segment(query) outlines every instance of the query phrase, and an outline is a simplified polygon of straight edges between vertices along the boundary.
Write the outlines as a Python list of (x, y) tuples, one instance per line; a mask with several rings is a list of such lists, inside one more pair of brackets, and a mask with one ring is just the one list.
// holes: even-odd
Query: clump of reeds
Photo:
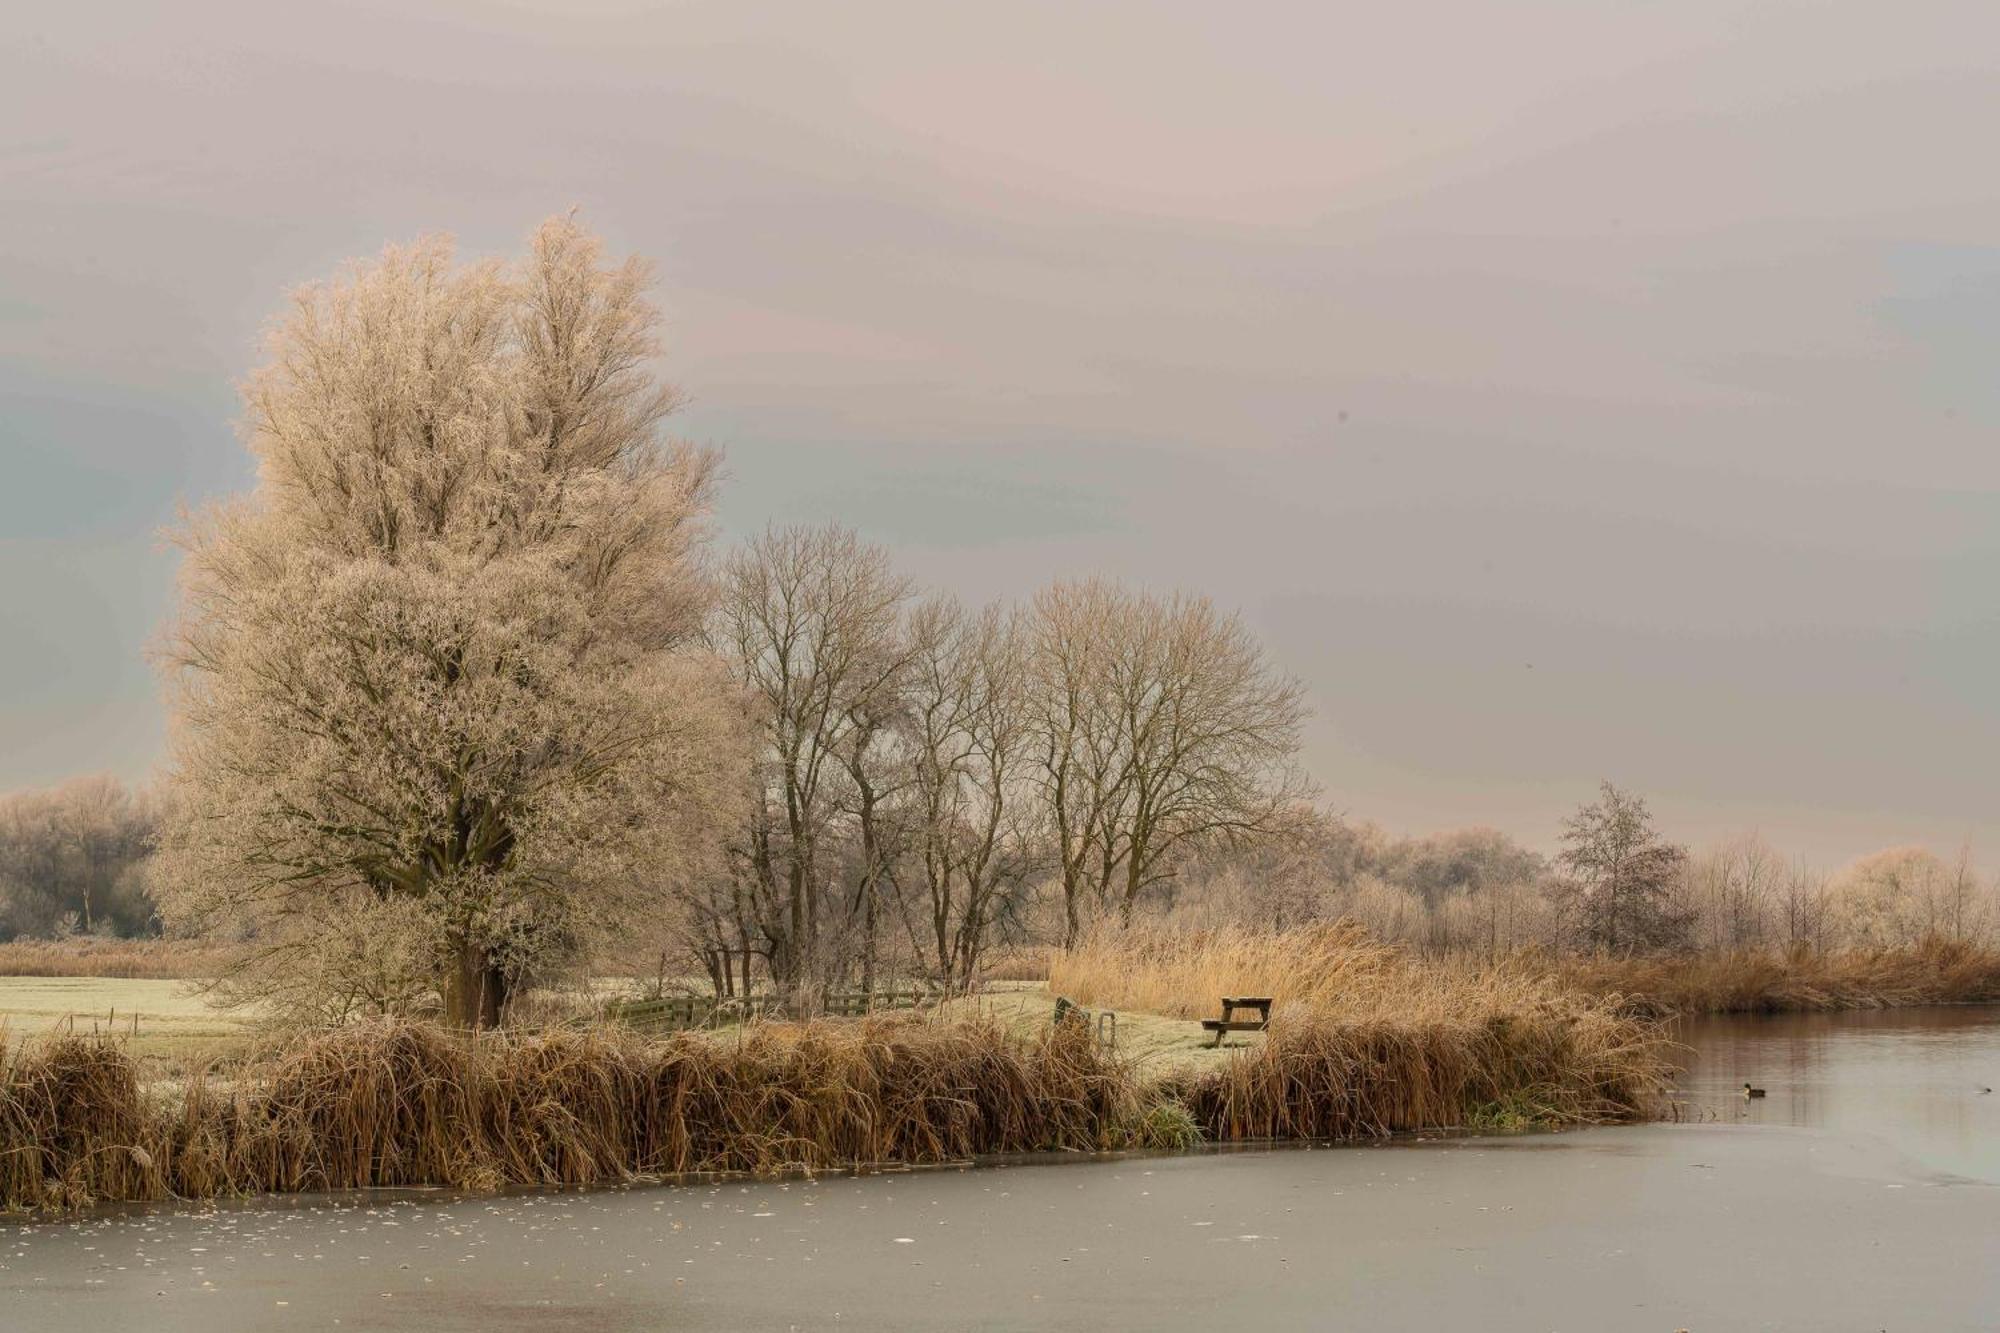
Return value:
[(1934, 939), (1910, 948), (1862, 950), (1749, 950), (1681, 955), (1563, 959), (1550, 965), (1565, 981), (1591, 993), (1611, 997), (1631, 1011), (1658, 1015), (1711, 1013), (1822, 1011), (2000, 1000), (2000, 949), (1965, 941)]
[(98, 1199), (157, 1198), (161, 1185), (155, 1160), (145, 1147), (149, 1130), (133, 1063), (114, 1045), (101, 1039), (64, 1034), (47, 1036), (17, 1047), (10, 1058), (4, 1031), (0, 1031), (0, 1209), (63, 1209), (84, 1206)]
[(197, 979), (216, 976), (227, 953), (220, 947), (206, 942), (189, 940), (103, 938), (83, 936), (58, 940), (13, 940), (0, 943), (0, 976), (91, 977), (126, 979)]
[(1664, 1036), (1655, 1027), (1577, 998), (1518, 1013), (1351, 1018), (1296, 1007), (1274, 1019), (1265, 1041), (1190, 1083), (1180, 1093), (1209, 1137), (1220, 1139), (1353, 1139), (1432, 1129), (1489, 1125), (1497, 1107), (1507, 1107), (1520, 1123), (1544, 1125), (1603, 1123), (1652, 1115), (1671, 1075)]

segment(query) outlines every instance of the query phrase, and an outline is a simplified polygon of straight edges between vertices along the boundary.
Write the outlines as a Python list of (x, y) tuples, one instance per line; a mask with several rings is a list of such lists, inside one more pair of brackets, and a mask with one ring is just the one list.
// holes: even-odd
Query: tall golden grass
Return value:
[(1098, 936), (1051, 959), (1050, 988), (1085, 1005), (1139, 1009), (1190, 1018), (1217, 1014), (1222, 996), (1267, 995), (1276, 1002), (1267, 1038), (1210, 1074), (1173, 1088), (1208, 1134), (1217, 1138), (1348, 1138), (1483, 1122), (1587, 1123), (1641, 1117), (1657, 1104), (1671, 1072), (1664, 1030), (1602, 998), (1585, 995), (1539, 968), (1422, 960), (1376, 941), (1352, 923), (1332, 923), (1269, 935), (1228, 928), (1202, 932), (1123, 932)]
[(1609, 957), (1554, 960), (1548, 965), (1567, 983), (1593, 994), (1609, 997), (1633, 1012), (1656, 1014), (1794, 1012), (2000, 1001), (2000, 948), (1938, 938), (1908, 949), (1828, 951), (1743, 951), (1662, 957)]
[(152, 939), (109, 939), (82, 937), (63, 940), (16, 940), (0, 943), (0, 976), (67, 977), (97, 977), (127, 979), (196, 979), (216, 976), (227, 954), (221, 947), (199, 941)]
[(1510, 1012), (1533, 1006), (1554, 986), (1595, 996), (1635, 1014), (1814, 1011), (2000, 1001), (2000, 947), (1936, 938), (1910, 948), (1866, 950), (1758, 950), (1638, 956), (1570, 956), (1528, 952), (1491, 964), (1458, 956), (1420, 960), (1397, 946), (1383, 945), (1356, 923), (1342, 921), (1273, 934), (1227, 928), (1199, 931), (1147, 930), (1102, 933), (1048, 957), (1047, 977), (1051, 988), (1083, 1004), (1117, 1006), (1192, 1018), (1214, 1014), (1219, 997), (1230, 994), (1268, 994), (1287, 1004), (1348, 1016), (1375, 1013), (1416, 1017), (1424, 1010)]
[(1084, 1005), (1131, 1009), (1189, 1019), (1215, 1016), (1221, 996), (1274, 996), (1280, 1008), (1298, 1005), (1346, 1011), (1387, 1001), (1399, 1013), (1435, 994), (1439, 983), (1455, 986), (1462, 974), (1454, 970), (1417, 971), (1403, 951), (1377, 942), (1363, 927), (1342, 920), (1273, 934), (1228, 927), (1196, 931), (1163, 929), (1099, 930), (1071, 949), (1052, 953), (1046, 973), (1051, 990)]

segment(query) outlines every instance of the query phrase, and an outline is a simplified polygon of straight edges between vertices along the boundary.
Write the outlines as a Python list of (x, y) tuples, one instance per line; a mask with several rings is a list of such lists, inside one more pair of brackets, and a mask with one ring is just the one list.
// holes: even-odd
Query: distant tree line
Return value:
[(1492, 828), (1466, 829), (1413, 838), (1393, 838), (1373, 825), (1303, 809), (1260, 845), (1192, 859), (1156, 910), (1190, 925), (1230, 923), (1280, 929), (1317, 920), (1353, 918), (1384, 939), (1429, 952), (1500, 957), (1519, 952), (1644, 954), (1772, 949), (1909, 948), (1927, 940), (2000, 941), (2000, 883), (1980, 877), (1965, 850), (1950, 862), (1920, 847), (1892, 848), (1864, 856), (1833, 875), (1782, 855), (1754, 834), (1692, 852), (1658, 833), (1643, 800), (1607, 783), (1562, 826), (1559, 853), (1546, 858)]
[(78, 934), (139, 935), (157, 930), (155, 908), (146, 884), (146, 868), (156, 824), (155, 804), (110, 776), (81, 777), (53, 788), (0, 795), (0, 940), (22, 936), (42, 937)]

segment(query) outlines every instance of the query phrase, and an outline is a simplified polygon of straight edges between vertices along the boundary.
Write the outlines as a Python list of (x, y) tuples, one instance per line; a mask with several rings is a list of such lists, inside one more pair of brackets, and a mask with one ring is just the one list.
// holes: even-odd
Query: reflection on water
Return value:
[[(1874, 1137), (1932, 1170), (2000, 1184), (2000, 1093), (1981, 1090), (2000, 1087), (2000, 1006), (1983, 1005), (1837, 1013), (1703, 1018), (1683, 1022), (1676, 1036), (1688, 1046), (1679, 1096), (1693, 1108), (1724, 1123), (1799, 1125)], [(1766, 1090), (1767, 1097), (1752, 1100), (1741, 1095), (1745, 1082)]]

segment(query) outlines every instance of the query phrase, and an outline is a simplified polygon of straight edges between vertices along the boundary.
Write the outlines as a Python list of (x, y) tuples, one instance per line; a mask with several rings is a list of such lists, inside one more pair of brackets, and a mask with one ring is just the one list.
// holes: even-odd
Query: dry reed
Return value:
[(1351, 1138), (1480, 1123), (1590, 1123), (1643, 1117), (1655, 1107), (1671, 1073), (1664, 1031), (1607, 999), (1585, 995), (1536, 967), (1418, 960), (1346, 922), (1272, 934), (1227, 929), (1177, 934), (1134, 932), (1100, 936), (1051, 960), (1050, 987), (1082, 1004), (1134, 1008), (1186, 1017), (1213, 1016), (1223, 995), (1268, 995), (1275, 1001), (1273, 1023), (1264, 1041), (1215, 1071), (1172, 1087), (1211, 1138)]
[(752, 1025), (733, 1037), (689, 1033), (654, 1041), (612, 1029), (468, 1037), (416, 1022), (379, 1021), (317, 1033), (226, 1080), (194, 1073), (172, 1099), (148, 1097), (118, 1041), (54, 1036), (21, 1044), (0, 1072), (0, 1210), (64, 1210), (90, 1202), (423, 1185), (482, 1190), (508, 1185), (577, 1185), (692, 1172), (755, 1172), (940, 1161), (1031, 1151), (1186, 1146), (1195, 1139), (1343, 1139), (1457, 1126), (1602, 1122), (1648, 1115), (1668, 1075), (1661, 1027), (1528, 969), (1470, 969), (1421, 963), (1342, 927), (1271, 936), (1119, 937), (1051, 960), (1060, 988), (1085, 1003), (1191, 1014), (1211, 1010), (1220, 994), (1268, 991), (1279, 1003), (1267, 1039), (1207, 1071), (1147, 1080), (1073, 1023), (1022, 1037), (984, 1019), (899, 1016)]
[(1350, 1007), (1362, 998), (1381, 999), (1386, 987), (1395, 990), (1390, 1007), (1402, 1013), (1419, 994), (1409, 982), (1408, 961), (1402, 951), (1375, 941), (1363, 927), (1345, 920), (1276, 933), (1255, 932), (1233, 927), (1196, 931), (1162, 929), (1102, 930), (1050, 958), (1047, 972), (1050, 989), (1086, 1006), (1111, 1006), (1188, 1019), (1214, 1016), (1218, 999), (1226, 995), (1272, 995), (1281, 1006)]
[(1682, 956), (1563, 959), (1550, 965), (1566, 982), (1590, 993), (1609, 997), (1631, 1012), (1659, 1015), (1711, 1013), (1821, 1011), (2000, 1001), (2000, 949), (1958, 941), (1934, 940), (1909, 949), (1781, 952), (1752, 950)]
[(55, 977), (95, 977), (125, 979), (196, 979), (216, 976), (227, 954), (221, 947), (200, 941), (79, 937), (65, 940), (14, 940), (0, 943), (0, 976)]
[(987, 1023), (881, 1019), (758, 1026), (733, 1043), (691, 1034), (650, 1042), (608, 1031), (471, 1039), (423, 1024), (385, 1021), (318, 1033), (229, 1085), (194, 1076), (172, 1100), (150, 1099), (138, 1085), (132, 1060), (115, 1040), (64, 1036), (25, 1042), (0, 1072), (0, 1210), (59, 1211), (98, 1201), (426, 1185), (483, 1190), (501, 1186), (609, 1183), (643, 1175), (717, 1171), (769, 1172), (890, 1162), (917, 1163), (1040, 1150), (1098, 1150), (1127, 1144), (1140, 1115), (1129, 1074), (1085, 1034), (1064, 1027), (1024, 1043)]

